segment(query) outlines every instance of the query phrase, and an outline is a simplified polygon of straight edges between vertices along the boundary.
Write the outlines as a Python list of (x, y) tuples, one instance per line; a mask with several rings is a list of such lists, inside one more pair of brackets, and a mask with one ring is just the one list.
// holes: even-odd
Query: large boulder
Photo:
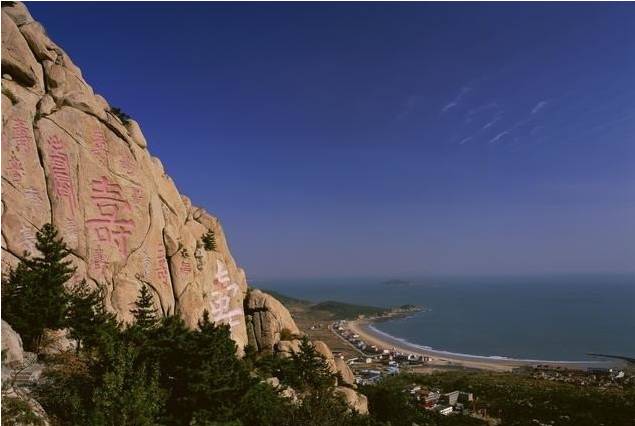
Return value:
[(355, 387), (354, 380), (354, 375), (351, 369), (341, 357), (335, 357), (335, 363), (336, 369), (340, 376), (344, 384)]
[(3, 363), (10, 367), (15, 367), (23, 364), (24, 360), (23, 344), (20, 335), (16, 332), (13, 329), (6, 321), (2, 320), (1, 327), (1, 335), (2, 341), (1, 346), (4, 357)]
[(319, 341), (312, 341), (313, 345), (315, 349), (326, 361), (332, 373), (337, 373), (337, 368), (334, 357), (330, 349), (326, 343)]
[(366, 396), (358, 392), (353, 389), (346, 387), (338, 386), (335, 390), (336, 394), (339, 394), (343, 396), (346, 402), (351, 408), (361, 414), (368, 414), (368, 400)]
[(17, 82), (26, 87), (41, 91), (43, 88), (42, 67), (36, 59), (27, 42), (20, 32), (16, 24), (2, 8), (2, 17), (1, 21), (2, 33), (2, 75), (8, 74)]
[(288, 310), (277, 300), (271, 296), (259, 290), (250, 290), (245, 301), (247, 320), (247, 330), (249, 342), (258, 352), (271, 352), (280, 340), (293, 335), (299, 335), (300, 331), (294, 321)]
[(11, 1), (7, 1), (2, 3), (2, 12), (6, 13), (14, 21), (17, 26), (21, 26), (29, 23), (34, 21), (30, 13), (26, 7), (22, 2)]
[(323, 341), (314, 341), (313, 344), (316, 351), (324, 357), (332, 372), (339, 375), (341, 378), (343, 383), (349, 385), (354, 386), (354, 376), (348, 365), (345, 363), (343, 359), (339, 357), (335, 358), (329, 347)]
[(277, 355), (283, 358), (288, 358), (292, 356), (292, 354), (296, 353), (300, 351), (300, 347), (301, 341), (297, 339), (291, 340), (282, 340), (278, 342), (275, 346), (275, 351)]

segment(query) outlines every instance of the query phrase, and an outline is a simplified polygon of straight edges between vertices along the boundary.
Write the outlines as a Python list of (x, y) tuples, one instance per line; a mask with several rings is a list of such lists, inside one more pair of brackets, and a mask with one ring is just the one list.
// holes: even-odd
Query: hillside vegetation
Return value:
[(287, 296), (271, 290), (262, 290), (274, 297), (282, 303), (290, 310), (297, 311), (303, 311), (304, 314), (310, 316), (314, 319), (330, 319), (334, 320), (345, 319), (354, 319), (361, 315), (368, 316), (382, 315), (390, 311), (390, 309), (379, 307), (364, 305), (353, 304), (329, 300), (315, 303), (308, 301)]
[(448, 371), (434, 374), (404, 374), (383, 380), (379, 385), (363, 387), (362, 392), (369, 397), (369, 409), (377, 420), (390, 420), (392, 425), (410, 426), (414, 422), (418, 424), (485, 424), (475, 419), (462, 416), (450, 416), (444, 419), (431, 419), (429, 414), (418, 408), (408, 399), (405, 389), (414, 383), (431, 388), (437, 388), (444, 392), (459, 390), (474, 393), (476, 409), (485, 409), (489, 416), (500, 419), (502, 425), (530, 425), (625, 426), (635, 424), (635, 390), (632, 385), (622, 389), (608, 389), (555, 382), (511, 373), (473, 372), (463, 371)]

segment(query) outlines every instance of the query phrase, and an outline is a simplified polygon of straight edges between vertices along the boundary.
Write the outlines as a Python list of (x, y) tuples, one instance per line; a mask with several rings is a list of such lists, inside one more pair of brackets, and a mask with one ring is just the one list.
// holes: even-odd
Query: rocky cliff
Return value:
[[(244, 271), (237, 266), (231, 254), (218, 219), (190, 202), (165, 172), (160, 160), (152, 156), (138, 123), (113, 111), (107, 101), (95, 92), (66, 53), (48, 37), (42, 25), (34, 21), (25, 6), (18, 2), (3, 2), (2, 11), (2, 271), (16, 263), (25, 251), (34, 252), (35, 232), (46, 222), (53, 223), (71, 248), (73, 261), (78, 270), (72, 281), (84, 280), (105, 290), (107, 307), (126, 320), (130, 318), (129, 312), (141, 286), (146, 283), (154, 293), (158, 309), (164, 314), (179, 313), (189, 325), (194, 326), (204, 310), (208, 310), (215, 321), (229, 324), (233, 338), (241, 348), (248, 342), (243, 304), (247, 289)], [(200, 239), (209, 229), (215, 233), (216, 249), (206, 251)]]
[[(287, 309), (273, 297), (257, 290), (248, 291), (245, 274), (232, 258), (220, 221), (181, 194), (158, 158), (152, 156), (139, 124), (116, 110), (86, 82), (81, 71), (63, 50), (48, 37), (43, 27), (31, 17), (26, 7), (21, 2), (2, 2), (2, 273), (18, 262), (25, 252), (35, 252), (35, 233), (46, 223), (53, 223), (71, 249), (76, 272), (70, 285), (83, 280), (104, 290), (106, 306), (123, 320), (131, 320), (130, 311), (143, 284), (154, 292), (156, 307), (163, 315), (177, 313), (193, 328), (206, 309), (215, 322), (229, 324), (233, 338), (241, 351), (248, 343), (259, 351), (287, 356), (298, 349), (300, 332)], [(339, 372), (342, 384), (352, 387), (352, 372), (342, 360), (335, 358), (324, 342), (314, 342), (315, 347), (327, 360), (333, 372)], [(3, 321), (3, 348), (10, 352), (11, 361), (19, 363), (23, 356), (19, 336)], [(349, 388), (337, 387), (351, 406), (361, 412), (367, 412), (366, 399)], [(216, 247), (207, 251), (201, 237), (210, 231), (214, 231)]]

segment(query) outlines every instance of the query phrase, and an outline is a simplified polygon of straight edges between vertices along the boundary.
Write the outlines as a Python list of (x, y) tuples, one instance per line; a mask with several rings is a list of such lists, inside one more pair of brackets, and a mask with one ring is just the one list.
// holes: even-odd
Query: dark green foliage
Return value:
[(72, 276), (75, 271), (71, 261), (65, 259), (71, 253), (63, 240), (59, 238), (57, 230), (50, 224), (45, 224), (37, 234), (36, 248), (41, 254), (33, 256), (25, 252), (24, 257), (15, 269), (10, 269), (3, 280), (2, 297), (2, 316), (21, 336), (27, 350), (38, 352), (44, 329), (59, 329), (64, 327), (69, 300), (64, 285)]
[(188, 424), (194, 417), (200, 425), (204, 421), (228, 421), (236, 417), (236, 405), (252, 383), (244, 364), (236, 355), (236, 345), (231, 339), (228, 325), (217, 326), (210, 322), (208, 313), (205, 311), (197, 330), (189, 330), (179, 317), (166, 317), (156, 329), (148, 333), (148, 339), (141, 350), (143, 358), (158, 365), (160, 372), (160, 382), (162, 387), (170, 389), (170, 394), (166, 404), (167, 417), (166, 421), (171, 424)]
[(317, 303), (313, 303), (309, 301), (286, 296), (275, 291), (262, 289), (262, 291), (269, 294), (275, 298), (288, 308), (299, 308), (306, 311), (307, 307), (313, 318), (317, 319), (321, 318), (326, 319), (354, 319), (361, 315), (371, 316), (380, 315), (386, 313), (389, 309), (378, 307), (363, 305), (352, 304), (334, 301), (325, 301)]
[(300, 351), (292, 354), (291, 360), (292, 372), (286, 379), (290, 386), (300, 391), (315, 390), (320, 390), (332, 387), (335, 383), (335, 376), (331, 371), (326, 361), (322, 355), (318, 353), (309, 340), (307, 336), (303, 336), (300, 347)]
[(148, 330), (155, 327), (158, 323), (158, 314), (153, 301), (153, 297), (147, 285), (143, 284), (140, 290), (139, 296), (135, 302), (135, 308), (130, 311), (133, 315), (135, 320), (135, 326), (143, 330)]
[(280, 396), (278, 391), (265, 383), (259, 383), (249, 389), (240, 402), (238, 410), (241, 422), (246, 425), (274, 426), (278, 426), (289, 420), (289, 415), (293, 408), (290, 401)]
[(109, 347), (113, 345), (119, 332), (119, 326), (115, 314), (108, 312), (104, 304), (104, 295), (102, 289), (91, 289), (84, 279), (77, 285), (71, 289), (69, 296), (70, 300), (66, 323), (71, 337), (77, 341), (77, 350), (86, 349), (93, 349)]
[(35, 397), (40, 402), (50, 418), (54, 419), (59, 424), (88, 424), (89, 414), (91, 410), (93, 392), (97, 385), (97, 378), (91, 376), (89, 365), (90, 358), (81, 355), (83, 354), (63, 353), (49, 358), (44, 374), (45, 380), (39, 383), (35, 391)]
[(123, 111), (119, 108), (115, 107), (110, 107), (110, 112), (120, 119), (123, 124), (128, 124), (132, 118), (132, 117)]
[(378, 307), (361, 305), (351, 304), (333, 301), (326, 301), (315, 304), (311, 308), (312, 311), (323, 311), (331, 313), (335, 319), (354, 319), (361, 315), (369, 316), (380, 315), (387, 313), (388, 309)]
[(294, 389), (300, 392), (305, 392), (309, 393), (313, 391), (328, 389), (332, 389), (335, 384), (336, 375), (332, 373), (326, 361), (322, 355), (317, 352), (306, 336), (302, 338), (299, 352), (293, 353), (291, 357), (285, 358), (273, 355), (260, 356), (255, 362), (256, 368), (261, 377), (277, 377), (281, 383)]
[[(374, 417), (381, 420), (390, 418), (393, 425), (410, 425), (412, 408), (403, 404), (404, 400), (398, 396), (406, 386), (415, 383), (429, 387), (437, 387), (444, 391), (461, 390), (475, 393), (477, 409), (487, 409), (488, 414), (495, 417), (500, 417), (503, 425), (521, 425), (538, 424), (532, 419), (536, 419), (543, 424), (569, 424), (578, 426), (613, 425), (630, 425), (635, 417), (635, 389), (632, 385), (624, 389), (606, 389), (593, 386), (581, 386), (538, 379), (517, 374), (480, 372), (452, 371), (443, 373), (410, 375), (404, 374), (383, 380), (379, 385), (365, 387), (360, 390), (369, 397), (369, 408)], [(461, 425), (484, 424), (464, 416), (438, 416), (429, 414), (428, 424), (449, 425)], [(426, 424), (419, 420), (418, 424)], [(395, 413), (401, 413), (397, 418)]]
[(392, 425), (397, 426), (401, 425), (408, 426), (412, 424), (429, 420), (429, 415), (423, 413), (422, 410), (416, 408), (408, 399), (409, 394), (403, 392), (404, 385), (396, 384), (389, 381), (384, 381), (377, 385), (363, 387), (362, 392), (368, 397), (369, 411), (373, 413), (373, 416), (376, 420), (386, 422), (390, 421)]
[(93, 351), (89, 356), (85, 353), (75, 354), (66, 353), (57, 356), (50, 360), (45, 375), (46, 379), (36, 388), (36, 395), (48, 414), (61, 424), (120, 425), (152, 425), (157, 424), (158, 415), (163, 406), (165, 391), (158, 386), (158, 371), (140, 359), (138, 349), (129, 343), (118, 341), (106, 352), (97, 354)]
[(327, 425), (341, 426), (353, 424), (353, 420), (356, 416), (349, 412), (348, 407), (342, 398), (334, 393), (329, 389), (315, 390), (305, 395), (300, 406), (293, 412), (293, 420), (291, 424), (296, 425), (316, 426)]
[(29, 405), (24, 399), (12, 396), (2, 396), (2, 406), (1, 410), (2, 414), (2, 426), (20, 426), (24, 425), (37, 426), (42, 426), (45, 424), (43, 420), (33, 412), (32, 408)]
[(162, 409), (165, 392), (159, 385), (157, 368), (149, 366), (139, 358), (138, 349), (129, 344), (118, 344), (114, 352), (104, 367), (104, 371), (92, 397), (93, 408), (91, 425), (109, 425), (116, 426), (120, 425), (149, 426), (155, 425)]
[(209, 229), (206, 234), (202, 236), (201, 240), (206, 251), (215, 251), (216, 249), (215, 232), (211, 229)]

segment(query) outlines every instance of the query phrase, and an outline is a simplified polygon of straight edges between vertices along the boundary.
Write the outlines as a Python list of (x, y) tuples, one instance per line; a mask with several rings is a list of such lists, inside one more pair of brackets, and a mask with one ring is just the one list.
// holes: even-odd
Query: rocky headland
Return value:
[[(178, 314), (191, 327), (195, 327), (203, 312), (208, 311), (213, 322), (229, 325), (240, 354), (248, 344), (258, 351), (285, 354), (298, 349), (301, 333), (288, 310), (272, 296), (258, 290), (249, 290), (245, 272), (234, 260), (219, 219), (194, 203), (179, 190), (159, 159), (151, 154), (152, 141), (146, 140), (139, 123), (111, 105), (93, 89), (81, 71), (62, 48), (49, 38), (43, 26), (34, 20), (22, 2), (2, 2), (2, 274), (19, 263), (25, 252), (35, 252), (36, 233), (45, 223), (52, 223), (70, 248), (75, 273), (69, 285), (85, 280), (94, 288), (102, 288), (106, 307), (125, 323), (131, 320), (131, 310), (142, 285), (150, 288), (158, 311), (163, 315)], [(20, 365), (24, 358), (18, 336), (2, 321), (2, 348), (7, 350), (10, 369)], [(313, 343), (346, 382), (352, 373), (344, 363), (336, 362), (328, 346), (320, 342)], [(349, 387), (339, 390), (360, 413), (367, 410), (364, 397)], [(203, 236), (211, 231), (215, 237), (215, 248), (209, 249), (203, 243)]]

